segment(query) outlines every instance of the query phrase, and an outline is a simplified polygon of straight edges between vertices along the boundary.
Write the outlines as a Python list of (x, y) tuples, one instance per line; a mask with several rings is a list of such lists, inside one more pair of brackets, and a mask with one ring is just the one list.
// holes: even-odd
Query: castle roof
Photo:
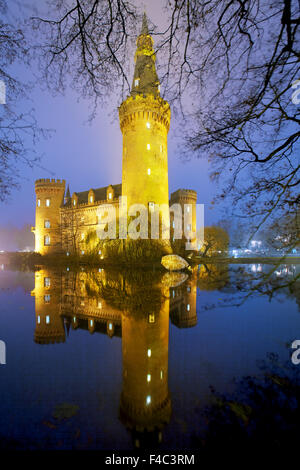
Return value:
[[(105, 187), (97, 188), (96, 189), (92, 188), (92, 190), (94, 193), (94, 202), (105, 201), (107, 200), (107, 191), (109, 187), (113, 188), (114, 192), (114, 198), (117, 198), (122, 195), (122, 184), (117, 184), (115, 185), (110, 185)], [(88, 197), (90, 190), (86, 191), (80, 192), (75, 192), (78, 198), (78, 204), (84, 204), (88, 203)], [(71, 201), (69, 201), (63, 206), (66, 207), (70, 205), (71, 205)]]
[(155, 65), (155, 59), (156, 61), (155, 52), (153, 46), (154, 42), (149, 32), (148, 23), (146, 13), (144, 13), (143, 18), (141, 32), (137, 39), (137, 47), (135, 55), (135, 65), (134, 74), (131, 92), (132, 96), (148, 94), (151, 94), (155, 96), (159, 96), (159, 81)]

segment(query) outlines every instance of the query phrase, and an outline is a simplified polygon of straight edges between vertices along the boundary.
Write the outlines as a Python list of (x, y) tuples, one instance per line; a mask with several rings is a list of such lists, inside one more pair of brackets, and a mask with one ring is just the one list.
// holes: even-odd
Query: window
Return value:
[(46, 317), (46, 324), (50, 324), (50, 317), (48, 314)]
[(150, 122), (148, 122), (147, 121), (146, 126), (149, 130), (151, 127), (151, 126)]
[(153, 314), (149, 314), (148, 318), (148, 322), (151, 323), (155, 323), (155, 315)]
[(93, 327), (94, 323), (94, 321), (92, 320), (90, 320), (90, 327)]
[(136, 88), (139, 84), (140, 79), (138, 78), (134, 80), (134, 85)]
[(48, 294), (44, 296), (44, 302), (46, 303), (50, 303), (50, 298), (51, 298), (50, 294)]
[(83, 250), (82, 249), (81, 254), (84, 255), (85, 251)]
[(191, 293), (189, 292), (191, 292), (191, 287), (189, 285), (187, 288), (187, 292)]
[(187, 224), (187, 230), (190, 231), (191, 229), (191, 224)]
[(74, 199), (73, 201), (73, 205), (76, 206), (76, 200)]
[(175, 230), (175, 221), (172, 222), (172, 226)]
[(102, 309), (100, 308), (102, 308), (102, 304), (99, 300), (98, 304), (98, 308)]
[(160, 145), (160, 151), (162, 154), (163, 150), (163, 145)]
[(151, 402), (151, 396), (150, 395), (146, 397), (146, 403), (148, 406)]
[(73, 317), (73, 322), (76, 323), (76, 317)]
[(150, 144), (147, 144), (147, 150), (150, 150), (151, 148)]
[(150, 202), (148, 203), (149, 211), (150, 212), (154, 212), (155, 204), (154, 202)]
[(40, 324), (41, 320), (40, 316), (38, 316), (37, 319), (37, 323)]
[(190, 311), (190, 304), (187, 304), (187, 311)]
[(108, 196), (108, 197), (111, 201), (112, 197), (112, 193), (109, 193)]
[(39, 198), (37, 201), (37, 206), (40, 207), (41, 202)]
[(150, 357), (151, 357), (151, 349), (148, 349), (147, 352), (147, 356)]
[(160, 378), (162, 381), (163, 375), (163, 370), (161, 370), (160, 373)]
[(188, 204), (186, 208), (188, 214), (190, 211), (190, 207)]
[(150, 382), (151, 380), (151, 374), (147, 374), (147, 382)]
[(45, 246), (49, 246), (50, 244), (50, 236), (48, 235), (47, 234), (44, 238), (44, 244)]
[(109, 327), (108, 325), (110, 332), (113, 328), (113, 327), (112, 323), (109, 323)]
[(81, 236), (81, 240), (84, 240), (84, 233), (82, 233)]
[(49, 207), (50, 205), (50, 199), (46, 199), (46, 207)]
[(90, 196), (90, 203), (93, 203), (93, 196)]
[(44, 280), (44, 287), (50, 287), (51, 283), (51, 281), (49, 277), (45, 277)]
[(51, 225), (49, 220), (45, 220), (44, 223), (44, 227), (46, 228), (50, 228)]
[(85, 305), (84, 301), (81, 301), (81, 306), (84, 306)]
[(148, 168), (147, 173), (149, 175), (151, 175), (151, 170), (152, 169)]

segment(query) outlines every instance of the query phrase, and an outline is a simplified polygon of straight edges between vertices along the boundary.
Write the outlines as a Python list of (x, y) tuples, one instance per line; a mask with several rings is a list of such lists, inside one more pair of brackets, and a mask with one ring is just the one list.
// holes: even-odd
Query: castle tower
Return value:
[(46, 269), (43, 269), (35, 272), (35, 288), (30, 294), (35, 297), (36, 326), (35, 330), (34, 341), (39, 344), (46, 344), (64, 342), (65, 340), (65, 332), (63, 320), (60, 314), (61, 298), (61, 273)]
[(170, 216), (171, 230), (170, 229), (171, 236), (171, 240), (174, 241), (173, 238), (175, 225), (174, 222), (174, 213), (171, 206), (178, 204), (180, 205), (182, 212), (182, 224), (183, 238), (182, 236), (183, 244), (187, 239), (193, 244), (196, 240), (196, 236), (195, 236), (197, 228), (196, 225), (196, 214), (197, 192), (193, 190), (187, 189), (178, 189), (177, 191), (172, 193), (170, 199), (170, 206), (171, 212)]
[(160, 86), (155, 67), (155, 55), (153, 47), (153, 40), (149, 33), (146, 16), (144, 13), (142, 29), (137, 41), (137, 48), (135, 56), (135, 68), (131, 93), (121, 105), (119, 109), (120, 126), (123, 136), (122, 183), (122, 195), (127, 197), (128, 208), (133, 204), (143, 204), (149, 211), (153, 210), (154, 204), (164, 205), (161, 214), (165, 229), (168, 233), (169, 227), (168, 164), (167, 139), (170, 123), (170, 105), (160, 97)]
[[(160, 308), (153, 309), (149, 306), (149, 313), (133, 311), (122, 315), (122, 345), (123, 367), (123, 382), (120, 406), (120, 418), (124, 425), (132, 431), (136, 446), (139, 447), (147, 435), (157, 440), (161, 440), (161, 429), (169, 422), (171, 413), (171, 403), (168, 386), (168, 352), (169, 330), (169, 299), (164, 296)], [(162, 297), (167, 292), (161, 292)]]
[(44, 254), (49, 254), (61, 251), (60, 209), (60, 208), (63, 203), (65, 191), (65, 180), (45, 179), (40, 179), (35, 182), (36, 204), (36, 219), (35, 226), (33, 230), (35, 234), (35, 251)]

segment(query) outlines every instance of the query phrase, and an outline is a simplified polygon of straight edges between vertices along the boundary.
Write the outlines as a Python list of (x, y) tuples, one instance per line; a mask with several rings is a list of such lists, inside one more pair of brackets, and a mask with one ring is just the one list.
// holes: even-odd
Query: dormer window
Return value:
[(108, 196), (108, 197), (111, 201), (112, 197), (112, 193), (109, 193)]
[(90, 196), (90, 203), (93, 203), (93, 196)]
[(73, 201), (73, 205), (76, 206), (76, 200), (74, 199)]
[(134, 86), (137, 87), (139, 86), (139, 83), (140, 79), (138, 78), (134, 80)]

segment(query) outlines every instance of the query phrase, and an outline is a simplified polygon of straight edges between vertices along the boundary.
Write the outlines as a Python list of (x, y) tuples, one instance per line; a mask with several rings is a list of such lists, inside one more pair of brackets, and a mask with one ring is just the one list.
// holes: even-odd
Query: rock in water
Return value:
[(189, 265), (186, 260), (179, 256), (174, 254), (172, 255), (167, 255), (162, 257), (161, 262), (161, 263), (167, 270), (172, 271), (176, 271), (184, 269), (188, 267)]

